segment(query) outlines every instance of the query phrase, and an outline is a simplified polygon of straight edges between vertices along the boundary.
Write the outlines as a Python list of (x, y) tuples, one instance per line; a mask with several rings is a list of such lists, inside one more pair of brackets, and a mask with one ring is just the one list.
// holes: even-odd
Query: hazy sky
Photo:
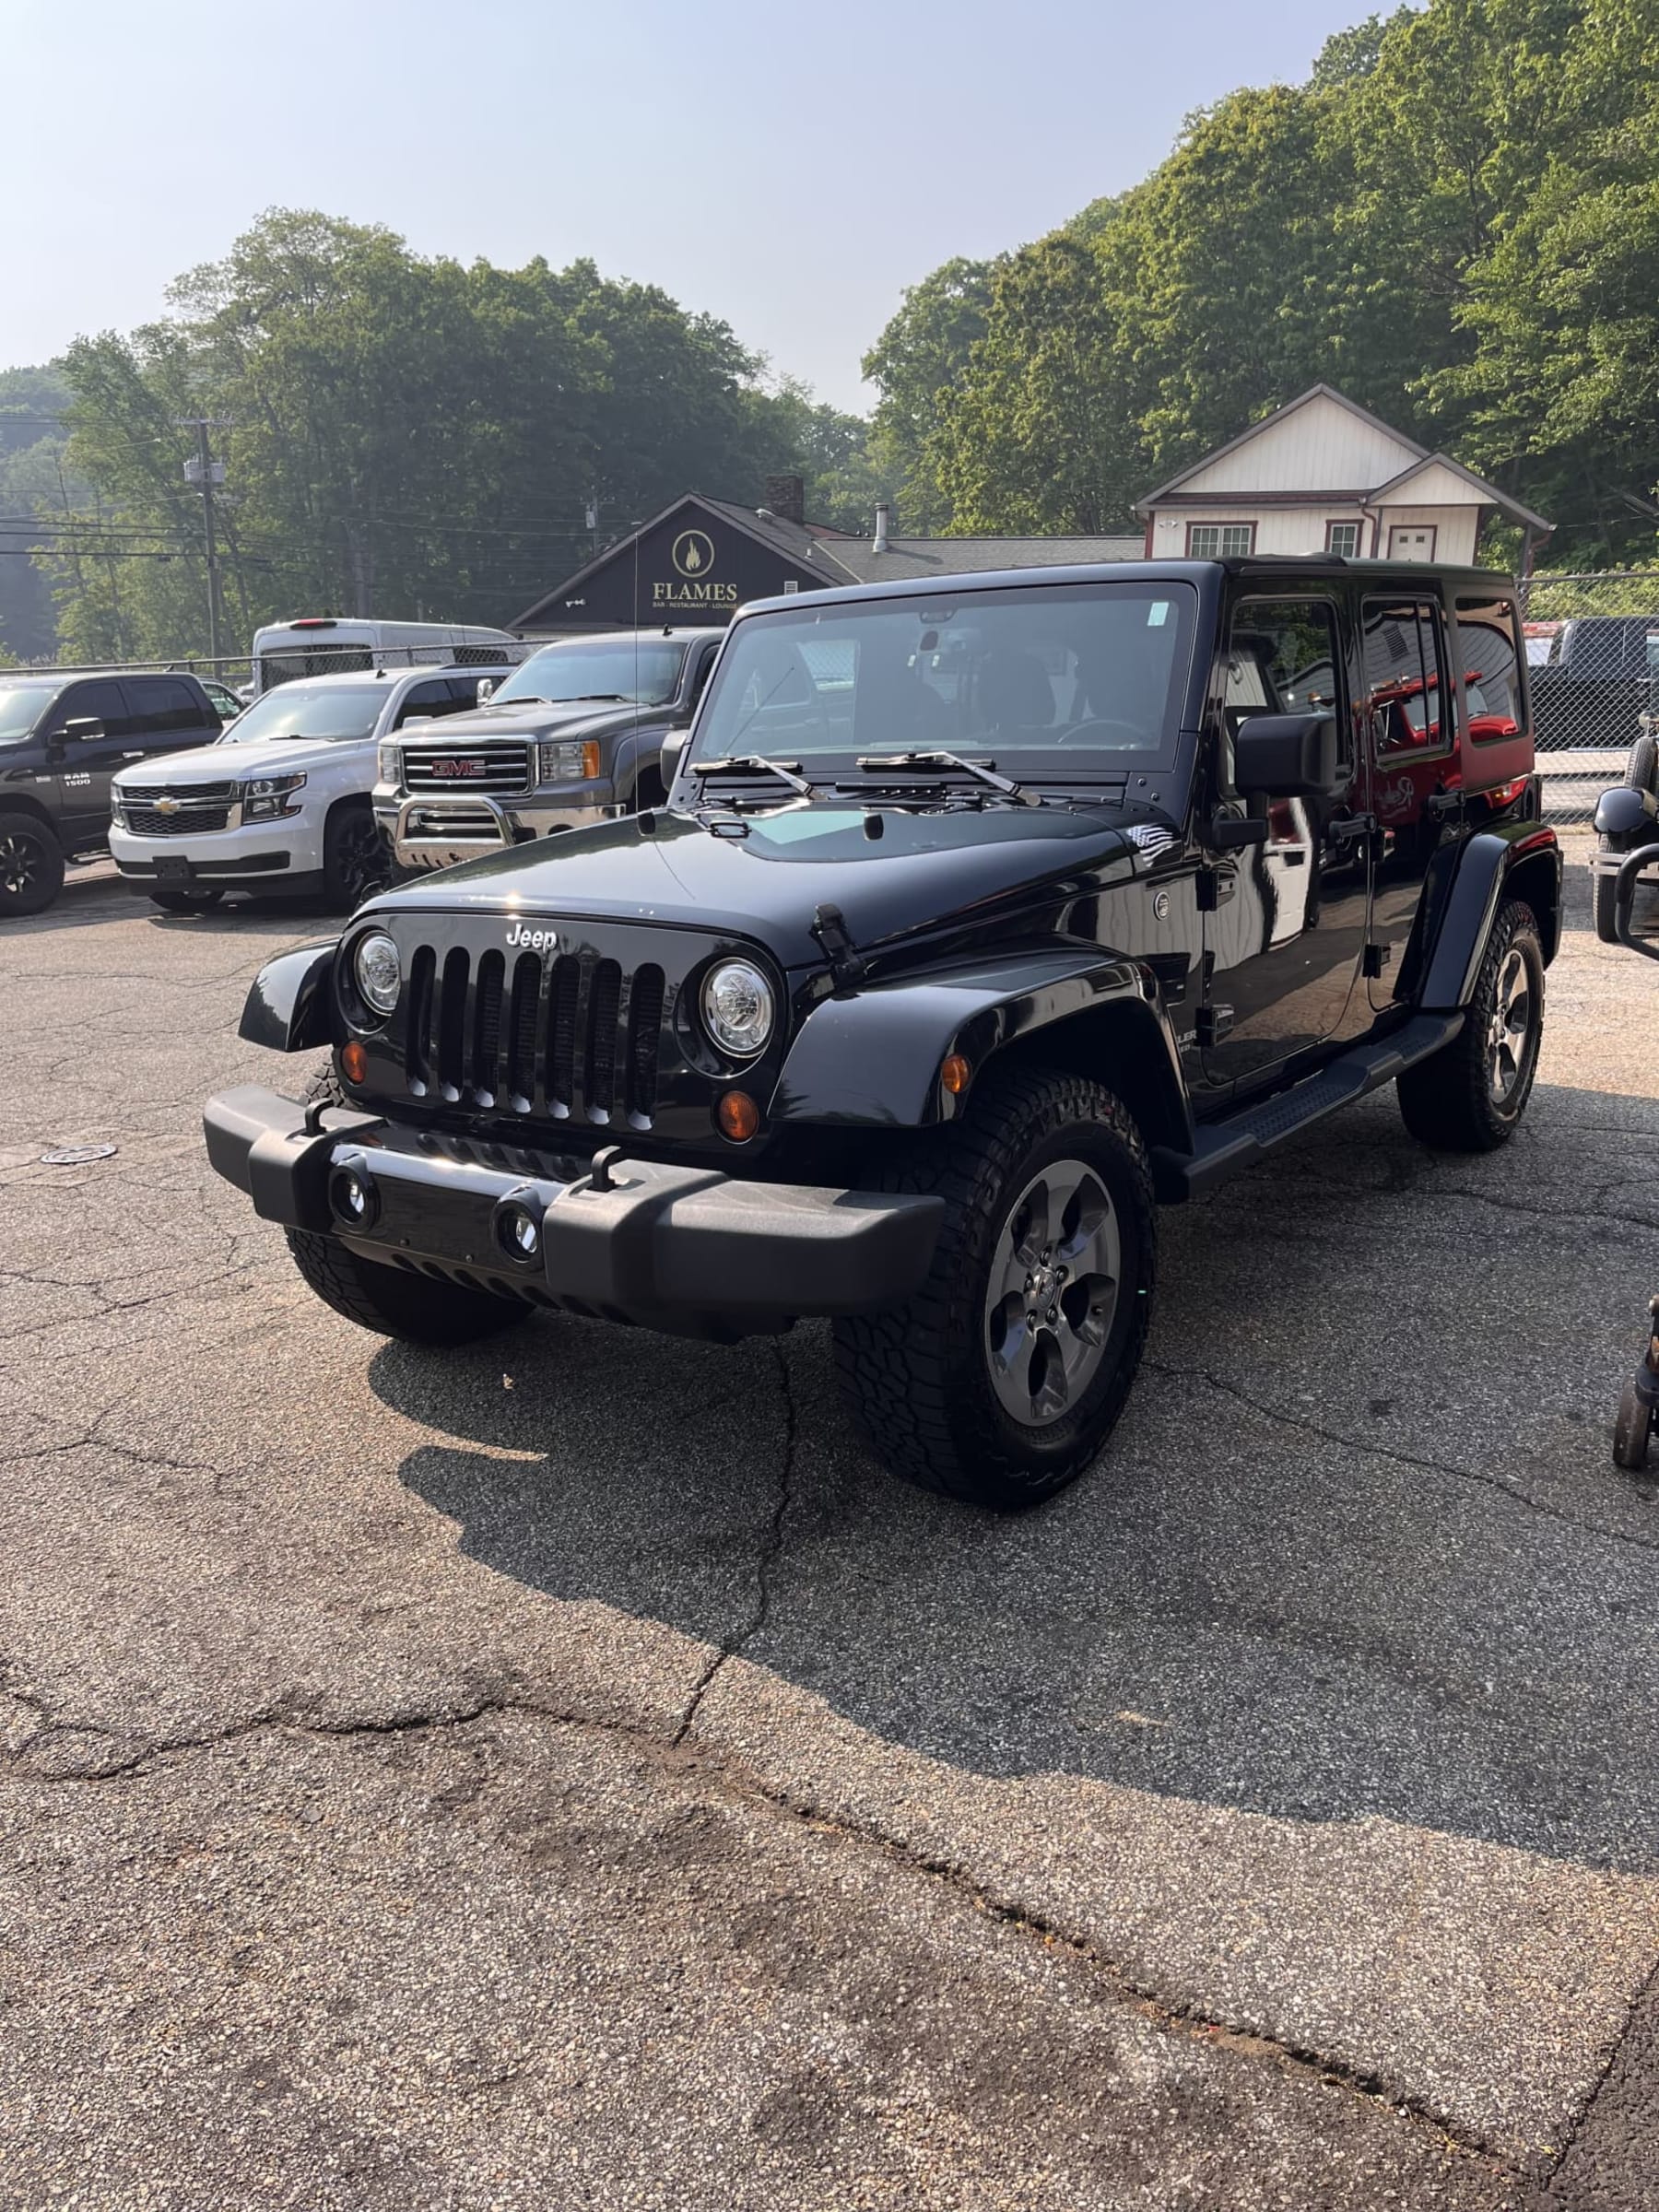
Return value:
[(911, 283), (951, 254), (982, 255), (1041, 234), (1094, 197), (1134, 182), (1165, 154), (1185, 113), (1241, 84), (1301, 79), (1326, 35), (1370, 12), (1368, 0), (841, 0), (818, 7), (745, 0), (346, 0), (286, 7), (216, 0), (0, 0), (0, 54), (8, 84), (0, 367), (46, 360), (76, 335), (154, 318), (176, 273), (220, 254), (255, 215), (277, 204), (393, 226), (418, 250), (512, 265), (591, 255), (606, 274), (658, 282), (687, 306), (724, 315), (744, 341), (842, 406), (864, 406), (859, 361)]

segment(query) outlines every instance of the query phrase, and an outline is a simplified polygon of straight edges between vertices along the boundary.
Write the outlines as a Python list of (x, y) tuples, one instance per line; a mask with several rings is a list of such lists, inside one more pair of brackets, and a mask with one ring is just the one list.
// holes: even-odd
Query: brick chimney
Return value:
[(764, 504), (776, 517), (798, 525), (805, 524), (803, 478), (797, 475), (768, 476), (765, 481)]

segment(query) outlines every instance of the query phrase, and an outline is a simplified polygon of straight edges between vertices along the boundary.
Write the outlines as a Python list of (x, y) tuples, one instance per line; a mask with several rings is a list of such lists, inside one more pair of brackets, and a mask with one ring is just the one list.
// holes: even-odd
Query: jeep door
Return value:
[[(1335, 583), (1321, 592), (1261, 594), (1240, 598), (1232, 606), (1218, 683), (1216, 814), (1263, 825), (1265, 841), (1205, 854), (1206, 1002), (1199, 1027), (1206, 1077), (1212, 1085), (1246, 1086), (1270, 1078), (1288, 1058), (1344, 1034), (1348, 1026), (1366, 935), (1370, 885), (1370, 816), (1364, 811), (1365, 765), (1357, 738), (1345, 641), (1349, 632), (1345, 589)], [(1271, 794), (1241, 799), (1232, 786), (1232, 746), (1239, 731), (1253, 714), (1329, 712), (1337, 728), (1338, 790), (1330, 795)]]
[[(46, 718), (43, 730), (59, 804), (62, 842), (69, 852), (100, 842), (109, 829), (112, 776), (117, 770), (141, 756), (135, 717), (122, 682), (112, 677), (76, 682), (66, 688)], [(93, 718), (103, 725), (101, 736), (76, 738), (66, 735), (69, 723)]]
[(1430, 857), (1445, 835), (1461, 830), (1464, 807), (1456, 705), (1444, 621), (1437, 590), (1426, 584), (1422, 590), (1364, 593), (1360, 601), (1361, 715), (1371, 763), (1372, 813), (1378, 824), (1371, 927), (1374, 974), (1368, 981), (1369, 1003), (1378, 1011), (1392, 1004), (1395, 981), (1419, 906)]

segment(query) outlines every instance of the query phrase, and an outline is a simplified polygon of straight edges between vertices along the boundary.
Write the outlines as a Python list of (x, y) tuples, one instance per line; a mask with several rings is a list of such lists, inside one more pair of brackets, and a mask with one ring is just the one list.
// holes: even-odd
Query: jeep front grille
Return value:
[(649, 1127), (655, 1112), (666, 977), (661, 966), (647, 962), (626, 972), (618, 960), (586, 950), (551, 955), (488, 949), (475, 959), (465, 947), (420, 945), (410, 959), (404, 1030), (404, 1074), (411, 1096), (606, 1126)]
[(532, 788), (535, 756), (534, 744), (524, 741), (446, 745), (435, 738), (413, 742), (403, 741), (403, 776), (405, 788), (411, 795), (506, 796), (524, 794)]

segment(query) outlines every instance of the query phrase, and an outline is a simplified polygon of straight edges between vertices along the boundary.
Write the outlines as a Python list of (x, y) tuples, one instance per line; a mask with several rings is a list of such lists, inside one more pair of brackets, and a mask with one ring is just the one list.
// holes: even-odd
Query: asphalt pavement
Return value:
[[(1611, 1467), (1607, 1432), (1658, 1277), (1659, 969), (1594, 943), (1579, 846), (1538, 1091), (1520, 1135), (1489, 1159), (1438, 1159), (1409, 1141), (1385, 1092), (1164, 1226), (1163, 1272), (1147, 1365), (1110, 1452), (1078, 1487), (1034, 1516), (1001, 1521), (904, 1489), (861, 1451), (835, 1400), (824, 1333), (714, 1348), (547, 1316), (483, 1348), (426, 1355), (366, 1335), (315, 1303), (273, 1230), (206, 1167), (199, 1100), (227, 1081), (306, 1078), (234, 1036), (243, 991), (262, 959), (329, 926), (280, 910), (162, 918), (99, 870), (0, 947), (0, 2206), (217, 2207), (1064, 2207), (1475, 2206), (1626, 2212), (1659, 2204), (1659, 1488)], [(53, 1167), (43, 1151), (108, 1145), (110, 1157)]]

